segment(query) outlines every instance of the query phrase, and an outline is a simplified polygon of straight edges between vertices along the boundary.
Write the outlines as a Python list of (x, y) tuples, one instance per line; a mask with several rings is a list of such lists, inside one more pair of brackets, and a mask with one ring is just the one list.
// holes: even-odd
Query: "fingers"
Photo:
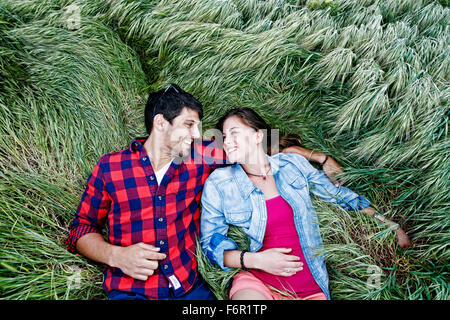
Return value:
[(399, 246), (403, 249), (406, 249), (412, 246), (412, 245), (408, 236), (404, 231), (403, 229), (399, 228), (397, 230), (397, 242)]
[(154, 270), (158, 268), (158, 264), (159, 265), (157, 260), (149, 260), (145, 259), (138, 262), (137, 268), (142, 269)]
[(291, 263), (286, 263), (284, 268), (286, 269), (286, 268), (292, 271), (301, 271), (303, 268), (303, 263), (301, 262), (289, 262)]
[[(144, 281), (146, 280), (155, 273), (159, 266), (159, 264), (158, 260), (145, 258), (145, 256), (149, 256), (148, 252), (144, 252), (145, 255), (136, 261), (135, 265), (134, 270), (131, 275), (135, 279)], [(164, 254), (157, 253), (149, 254), (152, 255), (155, 254), (163, 255)]]
[(294, 275), (298, 272), (302, 271), (303, 269), (303, 262), (301, 262), (299, 257), (294, 255), (287, 255), (284, 257), (285, 261), (283, 264), (282, 269), (282, 270), (280, 275), (283, 276), (288, 277)]
[(154, 274), (158, 268), (159, 264), (157, 260), (140, 259), (137, 263), (135, 268), (134, 269), (135, 271), (129, 276), (131, 276), (135, 279), (144, 281), (148, 279), (148, 277)]
[(161, 249), (159, 247), (155, 247), (151, 245), (143, 243), (138, 243), (137, 246), (145, 250), (141, 253), (143, 258), (153, 260), (162, 260), (166, 258), (166, 254), (157, 252)]
[(300, 261), (300, 257), (299, 257), (295, 255), (291, 255), (287, 253), (290, 253), (292, 250), (292, 248), (273, 248), (280, 253), (284, 254), (285, 255), (281, 258), (284, 259), (286, 261), (290, 262), (294, 261), (292, 262)]
[(135, 279), (145, 281), (149, 278), (148, 277), (154, 274), (155, 270), (149, 269), (143, 269), (145, 268), (138, 270), (132, 277)]
[(285, 258), (285, 260), (290, 262), (293, 261), (293, 262), (300, 261), (300, 257), (299, 257), (295, 255), (286, 255)]
[(144, 281), (145, 281), (149, 278), (148, 277), (147, 275), (135, 274), (133, 275), (129, 275), (134, 279)]
[(156, 247), (152, 245), (146, 244), (142, 242), (138, 243), (137, 242), (137, 246), (138, 246), (144, 249), (154, 251), (158, 251), (161, 249), (158, 247)]
[(166, 254), (162, 253), (147, 251), (143, 251), (142, 256), (143, 254), (143, 258), (151, 260), (164, 260), (166, 258)]
[(124, 273), (130, 276), (135, 279), (145, 281), (149, 277), (155, 273), (159, 266), (159, 261), (166, 258), (166, 254), (159, 252), (160, 248), (147, 244), (143, 243), (139, 243), (125, 248), (125, 253), (121, 259), (121, 264), (117, 266), (121, 268)]
[(282, 253), (286, 253), (284, 254), (291, 252), (292, 250), (292, 248), (283, 248), (279, 247), (281, 248), (272, 248), (276, 251)]
[(340, 187), (343, 183), (343, 181), (338, 180), (333, 182), (336, 188), (337, 186), (337, 188)]
[(283, 268), (281, 273), (279, 274), (282, 276), (287, 277), (295, 275), (298, 271), (299, 272), (303, 270), (303, 265), (300, 261), (300, 263), (297, 263), (297, 264), (290, 267), (287, 267)]

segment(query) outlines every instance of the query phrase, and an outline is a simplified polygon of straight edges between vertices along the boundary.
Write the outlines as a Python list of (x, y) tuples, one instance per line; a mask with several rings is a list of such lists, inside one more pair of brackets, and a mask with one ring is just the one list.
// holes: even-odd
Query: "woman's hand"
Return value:
[(399, 246), (403, 249), (406, 249), (412, 246), (410, 240), (408, 236), (404, 231), (404, 230), (399, 227), (398, 226), (397, 233), (397, 242)]
[(286, 277), (291, 276), (300, 271), (303, 270), (303, 264), (298, 256), (288, 254), (293, 250), (290, 248), (272, 248), (257, 253), (255, 256), (255, 262), (254, 267), (269, 273)]
[(400, 226), (396, 223), (386, 218), (381, 214), (377, 214), (374, 208), (373, 208), (369, 206), (365, 208), (360, 211), (365, 212), (376, 219), (382, 223), (387, 223), (393, 225), (396, 231), (397, 235), (397, 243), (402, 249), (406, 249), (410, 247), (411, 247), (411, 242), (408, 236)]

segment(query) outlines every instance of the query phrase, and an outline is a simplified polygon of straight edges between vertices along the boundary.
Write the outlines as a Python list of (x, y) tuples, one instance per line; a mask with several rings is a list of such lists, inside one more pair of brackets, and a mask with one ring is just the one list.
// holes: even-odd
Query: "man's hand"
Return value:
[(165, 254), (159, 252), (160, 248), (143, 243), (138, 243), (127, 247), (122, 247), (116, 246), (113, 251), (110, 266), (119, 268), (127, 275), (135, 279), (145, 281), (149, 276), (153, 275), (155, 270), (160, 266), (158, 261), (166, 258)]
[(336, 187), (342, 186), (341, 185), (345, 182), (341, 179), (337, 179), (334, 175), (341, 174), (345, 171), (342, 168), (332, 157), (328, 156), (328, 158), (323, 166), (323, 170), (324, 172), (330, 179)]

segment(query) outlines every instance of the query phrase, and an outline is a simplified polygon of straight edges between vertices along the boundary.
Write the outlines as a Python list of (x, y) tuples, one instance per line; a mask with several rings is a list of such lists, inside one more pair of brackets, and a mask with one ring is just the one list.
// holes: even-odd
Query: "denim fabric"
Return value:
[[(171, 290), (169, 290), (169, 295), (167, 300), (217, 300), (217, 299), (209, 288), (205, 281), (201, 278), (198, 277), (195, 281), (193, 286), (188, 292), (181, 296), (175, 297)], [(118, 290), (113, 290), (108, 293), (108, 300), (149, 300), (145, 295), (133, 292), (126, 292)]]
[[(223, 265), (223, 253), (228, 250), (238, 249), (237, 243), (227, 236), (229, 225), (234, 225), (242, 228), (250, 239), (250, 252), (257, 252), (262, 246), (266, 227), (267, 215), (264, 195), (260, 189), (255, 187), (239, 164), (217, 169), (206, 180), (201, 201), (202, 208), (200, 233), (202, 249), (211, 262), (219, 266), (226, 271), (231, 269)], [(295, 225), (306, 261), (315, 280), (329, 299), (328, 276), (326, 269), (324, 255), (314, 252), (323, 248), (322, 240), (319, 231), (318, 220), (311, 201), (310, 193), (324, 200), (340, 206), (348, 210), (360, 210), (370, 205), (367, 199), (342, 186), (336, 187), (322, 171), (316, 169), (302, 156), (290, 153), (280, 153), (273, 156), (268, 157), (279, 193), (289, 204), (293, 208)]]

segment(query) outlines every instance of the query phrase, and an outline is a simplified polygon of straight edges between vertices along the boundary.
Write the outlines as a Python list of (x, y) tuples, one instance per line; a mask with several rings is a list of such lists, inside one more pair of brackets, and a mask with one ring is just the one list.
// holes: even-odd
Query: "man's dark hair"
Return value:
[(154, 117), (158, 114), (162, 114), (167, 121), (172, 124), (173, 119), (181, 113), (183, 108), (186, 108), (194, 110), (198, 112), (199, 118), (201, 120), (203, 116), (203, 109), (201, 103), (190, 94), (181, 89), (178, 85), (172, 84), (165, 89), (163, 89), (149, 94), (145, 109), (145, 122), (147, 133), (150, 134), (152, 130)]

